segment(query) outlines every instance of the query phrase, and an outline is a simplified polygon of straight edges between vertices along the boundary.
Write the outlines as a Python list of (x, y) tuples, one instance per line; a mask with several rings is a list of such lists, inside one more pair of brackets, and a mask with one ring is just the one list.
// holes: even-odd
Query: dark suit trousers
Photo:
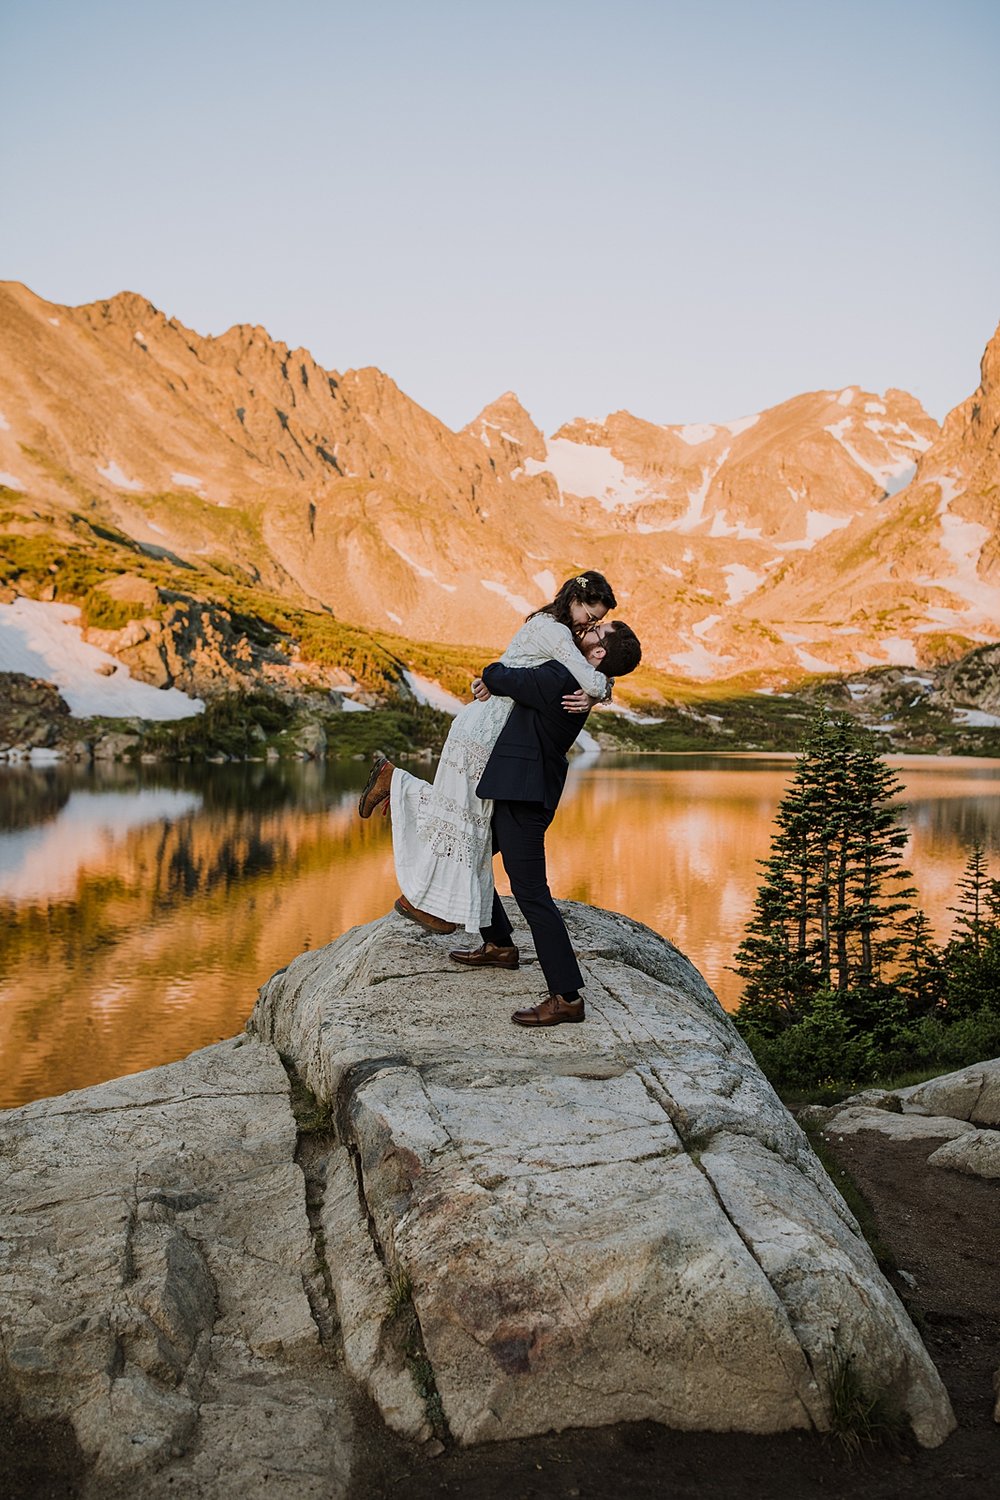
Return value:
[[(563, 919), (554, 903), (547, 881), (544, 838), (555, 812), (540, 803), (498, 800), (493, 804), (493, 847), (499, 850), (514, 898), (530, 929), (542, 971), (550, 993), (563, 994), (581, 989), (583, 981)], [(480, 929), (484, 940), (510, 946), (512, 938), (512, 927), (498, 895), (494, 892), (491, 927)]]

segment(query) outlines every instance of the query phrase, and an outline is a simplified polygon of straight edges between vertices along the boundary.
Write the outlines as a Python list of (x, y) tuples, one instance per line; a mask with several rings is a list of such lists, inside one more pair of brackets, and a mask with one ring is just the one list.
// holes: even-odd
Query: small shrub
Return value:
[(857, 1455), (864, 1446), (899, 1439), (903, 1430), (902, 1416), (889, 1408), (883, 1395), (866, 1391), (851, 1360), (838, 1354), (831, 1361), (828, 1377), (828, 1384), (831, 1406), (831, 1432), (851, 1455)]
[(114, 599), (100, 588), (90, 588), (84, 598), (81, 606), (84, 625), (97, 629), (114, 631), (123, 629), (131, 620), (148, 617), (151, 612), (148, 605)]
[(412, 1304), (412, 1282), (408, 1274), (402, 1270), (398, 1270), (389, 1274), (389, 1285), (386, 1298), (386, 1309), (389, 1319), (395, 1319), (411, 1308)]

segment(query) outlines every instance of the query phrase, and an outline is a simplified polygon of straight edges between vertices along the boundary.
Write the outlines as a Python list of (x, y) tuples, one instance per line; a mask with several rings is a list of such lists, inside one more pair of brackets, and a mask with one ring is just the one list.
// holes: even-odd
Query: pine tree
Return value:
[(740, 1019), (745, 1028), (761, 1036), (774, 1036), (793, 1024), (804, 1012), (803, 999), (814, 988), (808, 966), (801, 958), (800, 939), (796, 914), (797, 894), (780, 854), (773, 854), (769, 859), (759, 862), (764, 874), (737, 958), (736, 970), (746, 981), (740, 1008)]
[(890, 803), (900, 786), (894, 772), (879, 759), (871, 736), (845, 716), (820, 716), (813, 724), (776, 817), (776, 830), (752, 916), (732, 967), (747, 983), (739, 1024), (770, 1036), (804, 1018), (819, 995), (834, 994), (843, 1013), (861, 1031), (881, 1033), (900, 1023), (904, 1015), (890, 984), (899, 959), (913, 891), (901, 862), (907, 835)]
[(989, 877), (986, 855), (981, 843), (976, 841), (958, 883), (957, 905), (948, 909), (957, 915), (952, 937), (945, 950), (946, 1000), (943, 1015), (946, 1020), (954, 1020), (984, 1010), (1000, 1012), (1000, 882)]
[(987, 904), (991, 895), (991, 887), (998, 882), (990, 882), (986, 857), (982, 843), (977, 840), (974, 844), (962, 874), (957, 883), (959, 895), (957, 905), (948, 909), (957, 916), (952, 941), (971, 947), (972, 951), (978, 953), (982, 942), (983, 930), (989, 909)]
[(918, 908), (903, 925), (901, 970), (897, 978), (897, 985), (911, 1017), (917, 1018), (934, 1013), (940, 1005), (946, 993), (946, 974), (943, 953), (933, 940), (930, 923), (924, 911)]

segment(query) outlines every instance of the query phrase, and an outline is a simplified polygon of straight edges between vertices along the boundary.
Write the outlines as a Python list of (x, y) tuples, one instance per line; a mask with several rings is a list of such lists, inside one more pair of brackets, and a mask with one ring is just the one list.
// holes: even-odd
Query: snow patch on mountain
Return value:
[(384, 539), (387, 545), (419, 576), (427, 579), (446, 592), (453, 593), (457, 591), (457, 585), (445, 583), (438, 579), (434, 573), (413, 559), (394, 543), (386, 537)]
[(971, 727), (979, 727), (1000, 728), (1000, 717), (981, 710), (965, 709), (959, 708), (952, 711), (953, 720), (957, 723)]
[(734, 421), (720, 424), (733, 436), (737, 436), (753, 427), (760, 420), (760, 414), (756, 413), (741, 418)]
[(714, 463), (709, 463), (702, 471), (702, 480), (698, 488), (688, 492), (688, 510), (666, 529), (687, 533), (693, 531), (705, 519), (704, 512), (711, 483), (729, 455), (730, 449), (726, 448)]
[(179, 471), (171, 473), (171, 481), (179, 486), (199, 489), (203, 487), (205, 481), (195, 476)]
[[(890, 495), (897, 493), (911, 481), (917, 469), (911, 454), (900, 455), (894, 452), (888, 442), (889, 456), (880, 463), (871, 463), (844, 436), (845, 432), (852, 424), (853, 418), (847, 417), (838, 422), (825, 426), (824, 430), (834, 437), (852, 460)], [(868, 422), (866, 426), (870, 428), (872, 424)]]
[(524, 467), (530, 475), (547, 472), (552, 474), (562, 494), (596, 498), (604, 509), (612, 510), (637, 504), (648, 497), (648, 486), (638, 477), (628, 475), (622, 462), (606, 447), (578, 443), (566, 438), (555, 438), (547, 444), (547, 456), (543, 462), (526, 457)]
[(881, 637), (879, 644), (885, 654), (885, 662), (891, 665), (912, 667), (916, 665), (915, 651), (912, 642), (902, 637)]
[(853, 517), (849, 516), (839, 516), (813, 510), (807, 511), (805, 537), (799, 540), (788, 542), (775, 542), (775, 546), (783, 551), (810, 550), (821, 540), (835, 531), (849, 525)]
[(690, 677), (702, 679), (709, 679), (720, 675), (734, 658), (730, 656), (713, 652), (701, 642), (690, 643), (688, 650), (671, 654), (667, 659), (676, 665)]
[(712, 424), (699, 424), (687, 424), (677, 428), (670, 429), (685, 443), (690, 446), (699, 446), (715, 437), (717, 430)]
[(556, 592), (556, 579), (551, 570), (543, 570), (533, 575), (533, 580), (547, 600), (553, 598)]
[(726, 576), (726, 587), (730, 604), (737, 604), (754, 592), (765, 580), (765, 575), (754, 571), (743, 564), (733, 563), (724, 566), (722, 570)]
[[(938, 485), (940, 496), (937, 512), (940, 528), (939, 545), (955, 572), (944, 576), (918, 576), (914, 582), (925, 587), (939, 588), (959, 597), (961, 603), (953, 607), (929, 606), (924, 609), (929, 622), (917, 627), (918, 634), (943, 626), (959, 627), (977, 639), (993, 638), (990, 628), (997, 617), (998, 589), (979, 577), (978, 564), (983, 547), (991, 537), (986, 526), (951, 513), (951, 506), (959, 496), (962, 481), (952, 475), (934, 476), (932, 481)], [(988, 628), (985, 637), (980, 630), (984, 625)]]
[(837, 666), (818, 657), (806, 651), (800, 646), (794, 647), (794, 653), (802, 667), (809, 672), (824, 673), (835, 673), (839, 670)]
[(20, 673), (54, 683), (75, 718), (100, 715), (117, 718), (139, 717), (149, 720), (170, 721), (194, 716), (204, 710), (204, 703), (174, 688), (160, 689), (133, 680), (127, 666), (83, 640), (77, 620), (81, 612), (76, 606), (19, 598), (7, 605), (0, 605), (0, 671)]
[(490, 580), (480, 580), (481, 586), (485, 589), (500, 596), (517, 612), (523, 616), (531, 613), (535, 606), (521, 596), (514, 593), (501, 583)]
[(0, 471), (0, 484), (10, 489), (22, 492), (25, 490), (25, 485), (18, 477), (6, 471)]
[(890, 423), (873, 420), (866, 420), (864, 426), (879, 436), (886, 432), (893, 434), (904, 446), (913, 448), (922, 453), (927, 451), (931, 445), (931, 441), (914, 432), (910, 426), (904, 422)]
[(106, 466), (95, 466), (98, 474), (119, 488), (130, 491), (141, 491), (143, 487), (140, 482), (130, 479), (124, 472), (115, 460), (110, 460)]
[(762, 540), (762, 529), (758, 527), (748, 527), (741, 523), (732, 524), (728, 523), (725, 510), (714, 513), (708, 535), (714, 538), (729, 536), (742, 540)]
[(463, 702), (443, 688), (438, 682), (404, 669), (403, 676), (417, 703), (434, 708), (454, 716), (466, 706)]
[(3, 412), (0, 410), (0, 430), (7, 431), (11, 430), (10, 424)]

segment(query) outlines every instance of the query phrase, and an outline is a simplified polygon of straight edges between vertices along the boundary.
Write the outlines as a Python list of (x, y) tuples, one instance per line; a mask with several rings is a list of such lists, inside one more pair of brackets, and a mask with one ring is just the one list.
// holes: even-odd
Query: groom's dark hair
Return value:
[(619, 620), (610, 623), (603, 636), (602, 643), (605, 648), (605, 657), (598, 665), (598, 670), (608, 676), (617, 678), (632, 672), (641, 660), (641, 645), (634, 631), (624, 622)]

